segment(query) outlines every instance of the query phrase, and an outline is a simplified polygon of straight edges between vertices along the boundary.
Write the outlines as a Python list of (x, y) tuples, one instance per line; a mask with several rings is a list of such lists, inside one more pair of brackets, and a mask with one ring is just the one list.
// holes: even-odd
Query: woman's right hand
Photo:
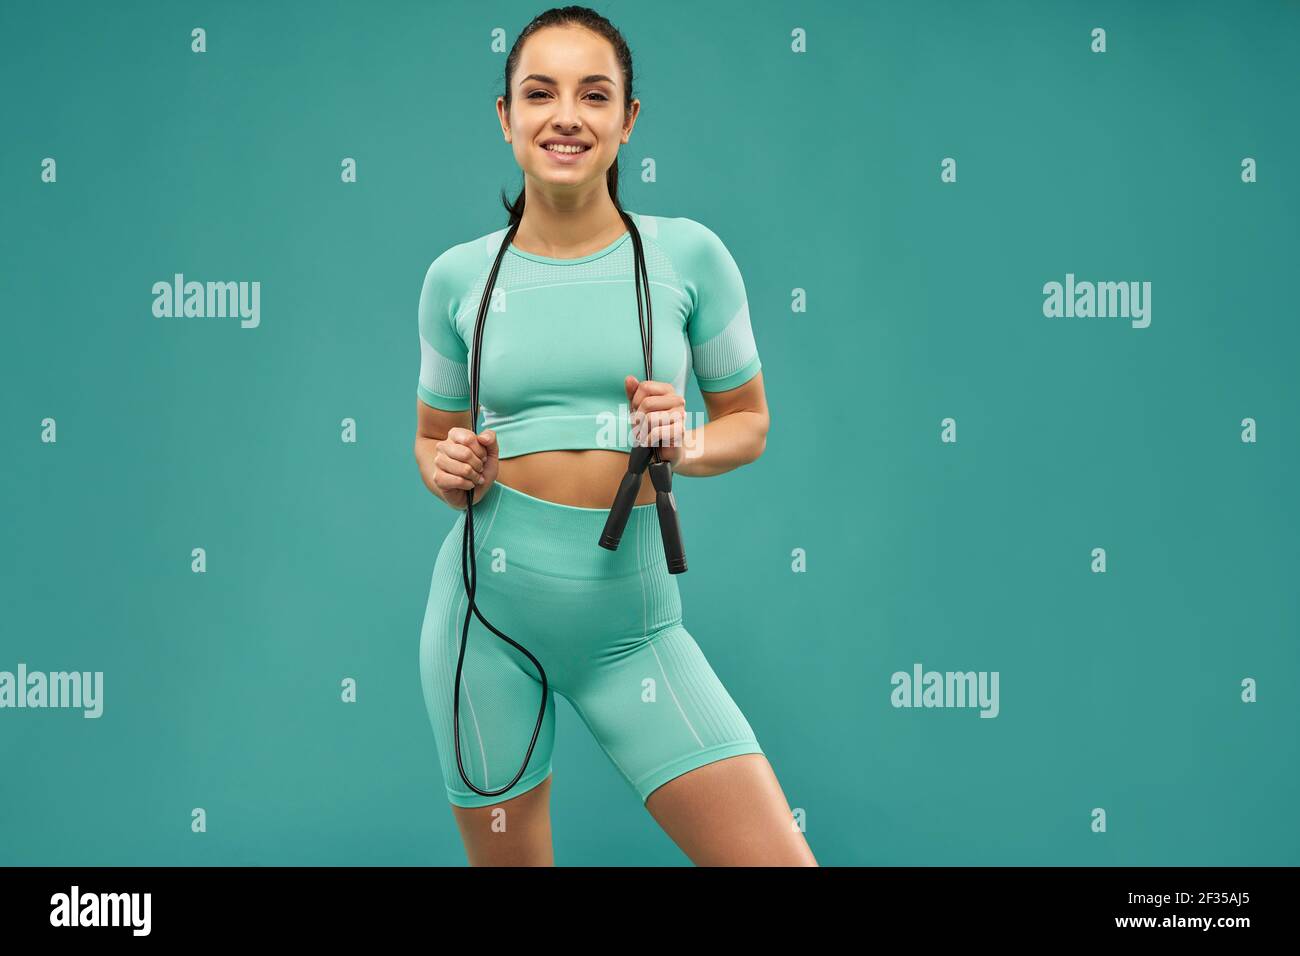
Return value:
[(473, 500), (476, 505), (491, 487), (498, 475), (499, 453), (495, 432), (489, 429), (478, 435), (468, 428), (452, 427), (446, 438), (436, 443), (436, 454), (434, 458), (434, 482), (444, 500), (458, 508), (465, 508), (465, 491), (473, 488), (475, 492)]

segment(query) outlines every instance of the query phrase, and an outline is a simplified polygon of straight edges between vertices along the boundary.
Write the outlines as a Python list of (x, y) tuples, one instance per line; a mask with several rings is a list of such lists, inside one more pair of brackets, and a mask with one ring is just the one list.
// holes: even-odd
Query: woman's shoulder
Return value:
[(631, 213), (643, 233), (662, 240), (696, 244), (712, 241), (720, 241), (714, 231), (696, 219), (679, 216), (664, 216), (639, 213)]
[(702, 222), (686, 216), (651, 216), (644, 213), (632, 213), (643, 234), (647, 234), (657, 242), (679, 268), (689, 269), (691, 263), (711, 260), (727, 251), (727, 247), (718, 233)]
[(726, 244), (714, 229), (694, 218), (640, 215), (636, 214), (637, 221), (646, 223), (643, 233), (650, 235), (667, 255), (680, 275), (707, 277), (726, 265), (734, 265), (734, 261)]

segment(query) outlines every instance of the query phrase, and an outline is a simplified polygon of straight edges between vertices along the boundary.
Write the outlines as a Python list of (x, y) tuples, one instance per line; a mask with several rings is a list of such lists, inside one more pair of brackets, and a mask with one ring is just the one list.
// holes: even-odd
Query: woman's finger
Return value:
[(486, 457), (486, 451), (476, 434), (469, 429), (457, 426), (449, 430), (447, 440), (466, 447), (480, 459)]
[(476, 486), (476, 483), (464, 478), (459, 477), (438, 467), (435, 474), (435, 482), (438, 486), (446, 489), (461, 490), (468, 490)]
[(652, 427), (656, 425), (667, 424), (673, 421), (683, 421), (684, 415), (680, 409), (675, 408), (673, 409), (658, 411), (653, 411), (645, 414), (644, 419)]
[(675, 392), (647, 396), (637, 408), (641, 411), (657, 411), (670, 409), (676, 407), (684, 407), (685, 402), (683, 397)]
[(651, 446), (675, 446), (683, 444), (684, 438), (684, 426), (682, 422), (677, 421), (655, 427), (650, 430), (645, 444)]
[(684, 417), (678, 409), (666, 411), (652, 412), (644, 416), (638, 423), (638, 429), (641, 434), (648, 434), (650, 430), (656, 427), (669, 425), (675, 422), (681, 423)]
[(481, 468), (475, 466), (465, 462), (443, 456), (438, 462), (442, 470), (473, 482), (477, 484), (481, 474)]
[(459, 444), (449, 440), (440, 444), (439, 449), (446, 455), (457, 460), (468, 463), (476, 469), (482, 471), (484, 459), (474, 453), (473, 449), (463, 444)]
[(650, 380), (640, 381), (629, 400), (630, 407), (635, 410), (641, 406), (647, 399), (675, 393), (672, 383)]

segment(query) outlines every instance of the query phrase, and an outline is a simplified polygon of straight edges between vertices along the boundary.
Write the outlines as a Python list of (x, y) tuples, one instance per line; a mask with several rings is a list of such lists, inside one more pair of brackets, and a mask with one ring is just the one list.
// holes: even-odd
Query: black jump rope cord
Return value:
[[(544, 718), (549, 688), (547, 677), (541, 664), (531, 652), (491, 624), (478, 609), (475, 600), (477, 575), (474, 540), (473, 501), (476, 488), (466, 489), (466, 507), (462, 554), (462, 574), (468, 601), (455, 677), (453, 709), (453, 733), (458, 769), (463, 780), (473, 791), (483, 796), (497, 796), (513, 788), (524, 773), (533, 752)], [(471, 617), (476, 616), (493, 633), (527, 656), (539, 673), (542, 687), (539, 713), (525, 757), (513, 779), (505, 787), (490, 791), (481, 788), (468, 779), (462, 760), (459, 730), (459, 702), (462, 671)], [(653, 325), (650, 309), (649, 283), (640, 235), (629, 215), (619, 209), (631, 235), (634, 247), (634, 281), (643, 351), (646, 381), (652, 379)], [(470, 403), (470, 430), (475, 432), (479, 413), (479, 356), (489, 301), (504, 254), (517, 232), (519, 220), (510, 226), (502, 242), (482, 293), (474, 332)], [(651, 452), (651, 461), (660, 462), (661, 458), (657, 445)], [(645, 286), (645, 310), (642, 309), (642, 282)]]

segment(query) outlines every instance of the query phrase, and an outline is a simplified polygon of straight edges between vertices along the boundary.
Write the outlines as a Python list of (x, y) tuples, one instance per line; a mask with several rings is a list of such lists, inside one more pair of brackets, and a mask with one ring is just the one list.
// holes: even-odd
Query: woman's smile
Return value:
[(570, 165), (580, 162), (584, 156), (592, 151), (590, 147), (577, 148), (569, 146), (542, 146), (541, 149), (555, 162), (565, 165)]

